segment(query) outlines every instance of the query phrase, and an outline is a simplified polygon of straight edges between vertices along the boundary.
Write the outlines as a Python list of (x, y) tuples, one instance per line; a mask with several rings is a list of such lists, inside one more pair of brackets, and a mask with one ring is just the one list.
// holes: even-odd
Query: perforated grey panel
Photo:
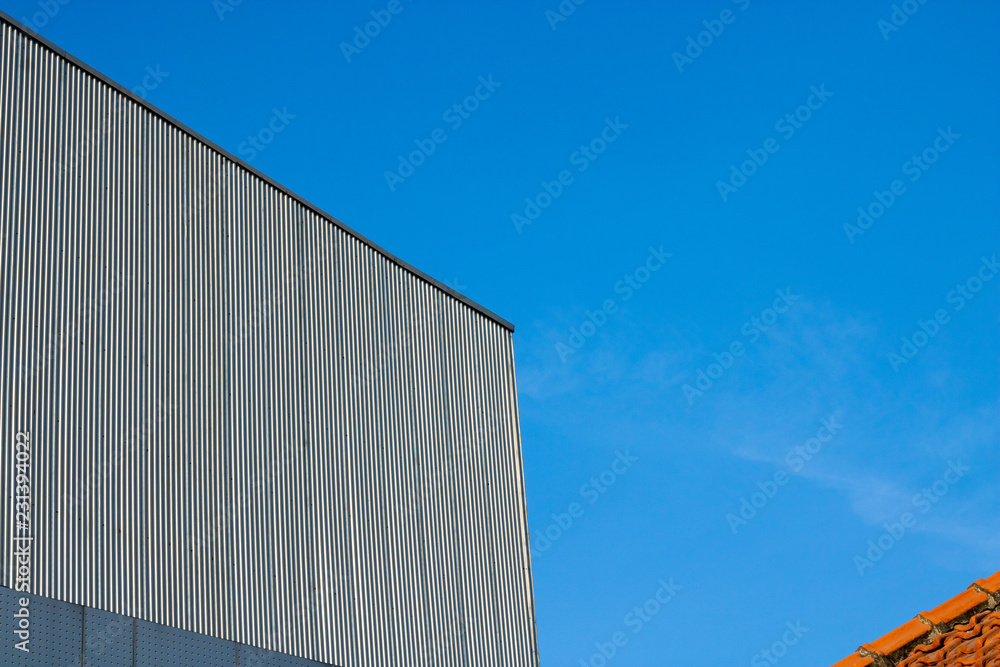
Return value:
[(132, 667), (133, 633), (133, 620), (128, 617), (86, 607), (84, 616), (85, 632), (85, 667)]
[[(135, 667), (280, 667), (331, 667), (327, 664), (265, 650), (201, 634), (151, 623), (91, 608), (86, 608), (35, 595), (18, 593), (0, 585), (0, 667), (15, 666), (80, 667), (82, 657), (84, 667), (133, 667), (133, 626), (134, 630)], [(17, 601), (23, 597), (28, 599), (29, 625), (29, 652), (24, 652), (14, 647), (19, 638), (14, 635), (19, 620), (13, 615), (21, 608)]]
[(135, 651), (135, 667), (237, 667), (236, 643), (188, 631), (168, 627), (138, 620), (136, 624)]
[[(83, 636), (82, 607), (38, 596), (20, 593), (0, 586), (0, 665), (39, 666), (43, 665), (47, 667), (76, 666), (81, 664), (81, 651)], [(14, 644), (21, 640), (14, 633), (18, 628), (18, 619), (13, 615), (21, 609), (18, 601), (21, 597), (28, 599), (28, 652), (17, 649)]]

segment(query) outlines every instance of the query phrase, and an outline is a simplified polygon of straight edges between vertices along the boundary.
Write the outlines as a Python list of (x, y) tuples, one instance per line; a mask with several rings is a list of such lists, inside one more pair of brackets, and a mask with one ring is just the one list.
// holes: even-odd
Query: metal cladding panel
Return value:
[[(84, 634), (83, 608), (68, 603), (17, 592), (9, 588), (0, 587), (0, 666), (74, 667), (81, 665)], [(24, 617), (20, 618), (14, 614), (26, 614), (26, 626), (21, 623)], [(29, 603), (22, 607), (18, 602), (23, 598)], [(26, 632), (19, 637), (14, 631)], [(18, 645), (23, 643), (23, 650)]]
[[(317, 661), (342, 665), (533, 665), (537, 657), (511, 336), (509, 329), (70, 57), (0, 14), (0, 411), (3, 544), (15, 538), (15, 432), (30, 436), (30, 592)], [(6, 546), (2, 556), (3, 585), (14, 586), (17, 564)]]
[(237, 667), (237, 643), (167, 626), (138, 621), (135, 628), (134, 667)]
[(128, 617), (101, 610), (90, 608), (83, 608), (84, 623), (85, 625), (83, 643), (83, 664), (87, 667), (133, 667), (133, 652), (134, 648), (133, 633), (133, 619)]

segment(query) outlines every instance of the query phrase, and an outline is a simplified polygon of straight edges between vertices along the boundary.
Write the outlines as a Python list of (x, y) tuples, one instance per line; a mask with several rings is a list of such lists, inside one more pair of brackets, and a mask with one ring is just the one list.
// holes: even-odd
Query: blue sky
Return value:
[[(547, 667), (595, 664), (600, 645), (625, 638), (608, 665), (827, 665), (1000, 568), (1000, 504), (997, 491), (1000, 281), (993, 263), (998, 255), (998, 5), (912, 0), (893, 17), (893, 3), (585, 2), (557, 21), (558, 0), (477, 5), (399, 0), (389, 22), (363, 48), (343, 49), (389, 2), (116, 3), (1, 1), (0, 8), (163, 109), (388, 249), (513, 322), (541, 657)], [(282, 129), (258, 149), (247, 141), (273, 121)], [(396, 158), (433, 145), (410, 172)]]

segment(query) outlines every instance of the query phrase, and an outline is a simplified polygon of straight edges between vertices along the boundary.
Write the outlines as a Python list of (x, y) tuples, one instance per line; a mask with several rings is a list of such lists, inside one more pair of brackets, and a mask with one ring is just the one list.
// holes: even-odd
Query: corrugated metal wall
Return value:
[[(441, 289), (312, 208), (51, 47), (0, 20), (0, 414), (3, 541), (11, 546), (14, 532), (14, 434), (31, 433), (32, 593), (340, 665), (537, 665), (511, 333), (503, 324)], [(3, 585), (14, 586), (12, 547), (3, 547)]]

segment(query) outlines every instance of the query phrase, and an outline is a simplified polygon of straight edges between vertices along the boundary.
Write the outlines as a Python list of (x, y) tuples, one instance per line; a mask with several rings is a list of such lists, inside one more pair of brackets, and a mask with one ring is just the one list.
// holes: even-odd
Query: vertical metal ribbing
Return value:
[[(200, 554), (195, 551), (193, 536), (200, 526), (208, 525), (209, 519), (205, 512), (206, 501), (213, 502), (208, 478), (210, 474), (203, 453), (208, 445), (209, 434), (205, 427), (203, 406), (205, 397), (200, 375), (205, 366), (204, 353), (211, 343), (200, 317), (207, 268), (203, 260), (205, 240), (200, 219), (192, 219), (186, 213), (189, 198), (195, 183), (192, 163), (188, 160), (189, 138), (173, 132), (176, 136), (175, 164), (172, 170), (178, 182), (170, 188), (174, 194), (173, 211), (180, 246), (178, 278), (184, 323), (177, 355), (180, 360), (178, 372), (179, 394), (185, 397), (186, 408), (182, 411), (186, 417), (181, 437), (184, 443), (184, 456), (179, 470), (178, 481), (180, 504), (185, 507), (177, 533), (179, 556), (184, 570), (191, 573), (182, 586), (182, 626), (202, 633), (210, 625), (211, 618), (201, 613), (199, 598), (211, 592), (207, 588), (208, 569), (201, 561)], [(198, 345), (185, 345), (182, 341), (200, 341)]]
[[(44, 443), (45, 418), (40, 412), (43, 380), (39, 372), (42, 362), (46, 322), (45, 297), (33, 288), (46, 274), (45, 250), (42, 245), (46, 208), (49, 193), (42, 189), (36, 189), (27, 184), (25, 196), (31, 203), (30, 229), (27, 238), (26, 250), (32, 257), (30, 272), (26, 276), (24, 291), (24, 302), (29, 314), (24, 323), (25, 339), (24, 358), (27, 368), (22, 374), (25, 394), (25, 417), (30, 423), (34, 451), (32, 457), (31, 482), (33, 534), (45, 529), (45, 520), (40, 521), (46, 502), (44, 491), (40, 482), (46, 475), (46, 460)], [(43, 126), (43, 120), (45, 96), (39, 91), (45, 78), (45, 67), (44, 54), (34, 50), (32, 54), (33, 74), (32, 92), (27, 109), (29, 116), (40, 119), (36, 126)], [(26, 136), (28, 144), (36, 142), (44, 132), (40, 127), (34, 127)], [(35, 548), (31, 548), (36, 566), (43, 560), (43, 555)], [(34, 180), (44, 177), (33, 168), (30, 178)]]
[(407, 284), (406, 277), (393, 272), (386, 261), (384, 274), (388, 292), (387, 301), (392, 313), (388, 321), (386, 336), (391, 351), (387, 363), (390, 375), (388, 383), (393, 392), (392, 403), (386, 413), (392, 424), (392, 440), (395, 446), (392, 464), (394, 478), (388, 489), (395, 573), (393, 596), (394, 613), (399, 625), (394, 662), (401, 662), (418, 650), (420, 614), (414, 589), (419, 577), (419, 561), (414, 538), (416, 531), (414, 508), (415, 496), (411, 460), (413, 445), (411, 434), (412, 413), (408, 399), (409, 379), (403, 359), (409, 357), (410, 343), (406, 331), (409, 304), (406, 297)]
[(155, 119), (145, 118), (143, 122), (150, 146), (150, 157), (146, 173), (149, 202), (147, 210), (148, 224), (153, 236), (152, 251), (153, 270), (150, 282), (151, 339), (150, 390), (147, 396), (146, 414), (153, 418), (153, 431), (148, 448), (149, 466), (146, 480), (148, 499), (145, 518), (151, 527), (148, 543), (148, 563), (145, 567), (152, 585), (149, 597), (149, 611), (146, 620), (163, 623), (167, 617), (169, 586), (163, 575), (168, 569), (168, 530), (169, 464), (167, 445), (174, 417), (173, 410), (162, 419), (156, 418), (158, 398), (173, 404), (173, 398), (170, 394), (168, 356), (165, 350), (170, 333), (166, 307), (171, 296), (167, 273), (170, 262), (169, 229), (166, 219), (166, 203), (163, 199), (159, 176), (165, 159), (164, 144), (166, 138), (154, 131)]
[[(336, 664), (533, 664), (537, 658), (510, 333), (214, 149), (0, 20), (0, 427), (6, 433), (32, 428), (36, 541), (33, 592)], [(10, 545), (11, 494), (3, 493), (0, 536)], [(2, 488), (9, 489), (10, 442), (0, 442)], [(6, 584), (15, 574), (6, 549), (0, 564)]]
[[(230, 331), (228, 327), (232, 288), (229, 282), (229, 267), (228, 228), (225, 222), (225, 199), (219, 195), (222, 188), (218, 185), (222, 174), (222, 159), (204, 147), (200, 147), (206, 167), (206, 180), (203, 205), (212, 223), (210, 232), (214, 241), (215, 257), (222, 260), (214, 262), (217, 286), (212, 314), (217, 334), (217, 347), (212, 360), (214, 371), (215, 398), (213, 419), (216, 433), (214, 447), (218, 464), (218, 491), (222, 506), (216, 508), (218, 518), (214, 535), (217, 541), (213, 556), (216, 560), (216, 571), (220, 577), (219, 600), (234, 600), (232, 525), (233, 503), (230, 481), (234, 471), (232, 457), (233, 442), (228, 415), (229, 398), (231, 387)], [(220, 608), (216, 605), (217, 620), (220, 636), (223, 632), (230, 637), (235, 633), (229, 606), (225, 604)]]
[[(23, 45), (14, 32), (8, 28), (4, 34), (9, 41), (4, 56), (9, 59), (2, 66), (8, 74), (3, 102), (5, 130), (0, 136), (4, 142), (4, 188), (2, 194), (5, 200), (3, 224), (4, 242), (4, 265), (2, 269), (5, 277), (3, 326), (4, 330), (3, 413), (5, 417), (4, 442), (5, 462), (11, 460), (15, 449), (8, 434), (17, 432), (27, 427), (21, 419), (20, 406), (24, 390), (21, 381), (21, 351), (19, 343), (24, 314), (21, 310), (21, 282), (25, 264), (21, 263), (25, 209), (21, 197), (23, 181), (22, 118), (23, 78), (20, 74)], [(11, 545), (15, 530), (13, 515), (15, 504), (13, 494), (4, 493), (5, 513), (3, 518), (5, 545)], [(13, 551), (7, 547), (5, 555), (7, 566), (3, 571), (8, 582), (14, 582), (16, 565), (13, 558), (8, 557)]]
[(305, 250), (303, 246), (307, 222), (305, 213), (289, 199), (285, 203), (288, 212), (291, 250), (295, 262), (288, 277), (295, 290), (288, 303), (294, 308), (290, 322), (298, 372), (294, 385), (296, 400), (288, 420), (295, 426), (296, 437), (290, 458), (294, 468), (288, 496), (298, 501), (299, 510), (290, 518), (295, 522), (298, 539), (293, 541), (294, 557), (294, 574), (291, 579), (296, 591), (293, 600), (293, 618), (298, 620), (289, 625), (294, 637), (295, 653), (313, 653), (312, 638), (315, 632), (315, 571), (311, 566), (314, 540), (312, 514), (315, 504), (314, 494), (307, 473), (314, 466), (313, 455), (314, 444), (311, 431), (313, 409), (308, 399), (314, 392), (311, 385), (314, 371), (309, 362), (308, 353), (309, 346), (307, 335), (309, 312), (306, 302)]
[(209, 369), (207, 357), (213, 343), (206, 311), (207, 292), (210, 285), (210, 267), (207, 263), (209, 241), (202, 216), (191, 211), (191, 199), (198, 187), (198, 170), (190, 139), (182, 136), (179, 143), (178, 160), (178, 173), (187, 186), (178, 188), (177, 217), (178, 233), (184, 240), (184, 260), (191, 269), (187, 271), (186, 288), (188, 316), (188, 329), (183, 339), (203, 341), (201, 345), (186, 346), (187, 370), (183, 376), (184, 393), (190, 397), (190, 416), (186, 438), (190, 444), (189, 456), (180, 481), (188, 483), (186, 500), (190, 509), (181, 535), (185, 565), (191, 573), (186, 588), (185, 626), (199, 632), (209, 632), (214, 626), (212, 610), (205, 608), (203, 601), (205, 597), (218, 599), (218, 592), (214, 590), (211, 563), (205, 559), (201, 548), (193, 548), (199, 541), (198, 534), (206, 528), (211, 530), (214, 519), (207, 508), (217, 503), (212, 483), (213, 467), (208, 455), (212, 439), (206, 408), (208, 397), (205, 376)]
[(469, 613), (465, 616), (466, 646), (472, 660), (483, 665), (493, 664), (492, 638), (486, 628), (496, 627), (485, 589), (480, 583), (483, 579), (496, 581), (496, 574), (492, 568), (490, 556), (492, 549), (491, 538), (496, 529), (489, 514), (488, 480), (483, 464), (484, 446), (482, 417), (480, 407), (484, 400), (478, 390), (479, 361), (482, 353), (475, 319), (465, 308), (453, 307), (456, 324), (456, 340), (461, 349), (462, 395), (462, 415), (464, 450), (459, 459), (459, 466), (463, 471), (464, 495), (471, 500), (466, 504), (463, 519), (468, 547), (473, 556), (467, 562), (465, 573), (466, 587), (469, 593)]
[[(37, 370), (42, 362), (40, 349), (44, 326), (44, 305), (34, 288), (45, 269), (40, 237), (44, 233), (40, 226), (43, 220), (46, 192), (31, 187), (31, 182), (40, 176), (33, 165), (26, 171), (25, 199), (30, 209), (24, 244), (25, 252), (31, 257), (30, 268), (25, 274), (22, 289), (23, 303), (27, 316), (22, 320), (23, 342), (23, 369), (21, 373), (21, 389), (24, 393), (22, 418), (30, 425), (33, 443), (31, 475), (32, 517), (32, 532), (36, 532), (45, 525), (38, 523), (40, 503), (44, 505), (44, 494), (39, 487), (40, 475), (44, 475), (44, 451), (41, 446), (43, 423), (38, 411), (40, 399), (40, 384)], [(25, 108), (27, 118), (37, 118), (42, 111), (40, 100), (44, 98), (37, 89), (44, 78), (44, 62), (39, 62), (39, 53), (33, 49), (31, 54), (32, 72), (32, 84)], [(25, 145), (31, 145), (37, 140), (39, 132), (35, 123), (26, 126)], [(42, 556), (37, 549), (32, 548), (35, 566), (41, 561)]]
[(251, 464), (249, 454), (252, 450), (243, 444), (253, 441), (252, 427), (245, 409), (246, 393), (253, 390), (246, 367), (250, 359), (251, 334), (247, 322), (247, 294), (250, 287), (249, 276), (245, 274), (247, 241), (245, 237), (247, 225), (243, 179), (227, 166), (227, 174), (231, 181), (227, 200), (230, 258), (230, 283), (233, 294), (230, 321), (234, 334), (230, 342), (232, 375), (229, 398), (234, 472), (230, 483), (235, 501), (232, 512), (234, 530), (233, 556), (234, 586), (243, 591), (246, 604), (234, 604), (234, 637), (236, 641), (258, 645), (248, 632), (253, 622), (251, 612), (259, 607), (259, 600), (251, 594), (248, 573), (249, 568), (248, 557), (253, 551), (247, 540), (250, 535), (259, 535), (259, 527), (253, 524), (247, 510), (251, 502)]
[(350, 522), (350, 514), (352, 487), (350, 483), (351, 457), (347, 444), (346, 331), (346, 301), (344, 290), (347, 268), (346, 261), (349, 241), (343, 233), (334, 232), (330, 248), (332, 273), (331, 290), (331, 370), (333, 390), (329, 403), (333, 414), (330, 447), (332, 456), (330, 473), (337, 482), (331, 498), (331, 515), (336, 527), (336, 550), (330, 555), (335, 561), (334, 575), (343, 584), (330, 631), (334, 636), (335, 645), (323, 658), (332, 662), (335, 656), (345, 656), (343, 661), (358, 665), (358, 657), (354, 649), (357, 632), (357, 620), (354, 609), (356, 595), (354, 573), (354, 553)]
[(146, 116), (142, 121), (148, 144), (150, 157), (145, 170), (148, 203), (146, 211), (147, 225), (151, 232), (151, 271), (148, 303), (151, 322), (150, 351), (150, 381), (146, 401), (146, 413), (152, 420), (152, 430), (147, 451), (149, 462), (145, 481), (147, 492), (146, 521), (150, 528), (147, 544), (147, 562), (144, 566), (151, 583), (148, 599), (148, 613), (142, 618), (155, 622), (164, 622), (167, 611), (168, 582), (162, 574), (166, 570), (167, 516), (165, 509), (168, 493), (167, 443), (174, 416), (174, 410), (160, 418), (157, 412), (158, 403), (162, 400), (175, 405), (169, 391), (165, 347), (169, 324), (165, 307), (168, 301), (167, 268), (170, 262), (168, 242), (169, 230), (165, 218), (165, 203), (162, 199), (159, 177), (164, 159), (164, 137), (154, 131), (155, 120)]
[(353, 378), (358, 373), (356, 355), (359, 328), (355, 313), (354, 293), (348, 286), (356, 283), (357, 253), (355, 240), (345, 240), (343, 252), (343, 275), (340, 283), (344, 305), (342, 315), (344, 364), (341, 371), (343, 392), (343, 446), (346, 454), (344, 463), (345, 491), (345, 511), (347, 538), (351, 546), (349, 557), (350, 566), (349, 579), (356, 584), (348, 604), (353, 622), (351, 643), (354, 648), (352, 664), (367, 665), (371, 638), (365, 635), (366, 610), (370, 608), (370, 602), (367, 598), (368, 584), (365, 578), (362, 563), (367, 556), (366, 546), (360, 538), (358, 529), (359, 517), (363, 509), (363, 485), (364, 463), (359, 457), (357, 418), (357, 388)]
[[(33, 383), (41, 384), (44, 403), (54, 408), (61, 397), (53, 389), (58, 374), (53, 373), (53, 355), (55, 338), (58, 334), (58, 312), (57, 297), (50, 281), (58, 274), (58, 244), (56, 240), (58, 209), (55, 182), (48, 179), (55, 177), (54, 161), (55, 147), (52, 141), (57, 121), (50, 104), (53, 95), (46, 95), (47, 100), (43, 101), (41, 131), (43, 138), (40, 142), (37, 177), (48, 190), (43, 212), (39, 220), (40, 242), (35, 246), (46, 255), (45, 276), (37, 275), (37, 279), (45, 281), (45, 286), (38, 290), (37, 298), (42, 310), (39, 325), (41, 349), (36, 350), (36, 364), (31, 373)], [(36, 435), (45, 454), (39, 462), (39, 468), (35, 471), (36, 483), (46, 491), (40, 495), (40, 504), (36, 509), (36, 529), (39, 534), (52, 534), (60, 502), (53, 486), (57, 478), (59, 456), (52, 456), (57, 428), (57, 409), (43, 409), (37, 412), (40, 431)], [(39, 567), (58, 566), (58, 551), (39, 545)], [(55, 67), (54, 59), (46, 59), (42, 67)], [(38, 582), (51, 590), (52, 582)]]
[(107, 242), (105, 280), (106, 293), (102, 298), (101, 309), (105, 319), (103, 354), (106, 360), (105, 420), (106, 458), (102, 465), (110, 461), (116, 461), (115, 467), (105, 466), (109, 471), (105, 497), (106, 509), (104, 516), (104, 574), (114, 582), (105, 588), (102, 608), (121, 608), (123, 599), (122, 580), (116, 575), (121, 572), (123, 562), (121, 528), (122, 490), (124, 478), (121, 464), (125, 457), (121, 426), (127, 422), (122, 383), (132, 370), (127, 367), (127, 333), (122, 327), (124, 296), (123, 274), (125, 263), (122, 245), (124, 240), (125, 228), (120, 202), (122, 195), (120, 168), (123, 152), (119, 134), (122, 99), (105, 90), (109, 118), (105, 122), (108, 128), (107, 143), (111, 145), (105, 169), (105, 177), (110, 186), (105, 192), (106, 218), (109, 222), (106, 234)]
[[(232, 469), (228, 484), (233, 502), (230, 512), (232, 529), (232, 557), (231, 566), (233, 593), (229, 599), (233, 636), (236, 641), (246, 642), (247, 609), (254, 601), (246, 595), (245, 554), (243, 538), (247, 533), (248, 524), (244, 511), (247, 501), (246, 468), (243, 443), (248, 441), (248, 426), (244, 418), (244, 411), (240, 409), (242, 392), (247, 385), (244, 375), (244, 357), (246, 348), (245, 301), (246, 280), (242, 273), (244, 257), (241, 247), (243, 239), (243, 225), (237, 222), (239, 213), (239, 184), (228, 169), (228, 165), (224, 165), (228, 186), (218, 195), (224, 202), (224, 222), (228, 262), (229, 307), (226, 316), (229, 333), (227, 340), (228, 390), (226, 398), (228, 423), (228, 441), (222, 444), (232, 452)], [(243, 591), (242, 599), (246, 604), (238, 604), (237, 591)]]
[[(136, 573), (136, 544), (141, 538), (136, 515), (141, 506), (140, 489), (137, 477), (141, 443), (140, 403), (145, 372), (139, 332), (141, 320), (137, 316), (136, 309), (141, 300), (144, 281), (136, 253), (142, 245), (138, 238), (140, 227), (137, 223), (135, 205), (137, 191), (134, 170), (134, 104), (126, 100), (117, 100), (118, 118), (117, 134), (121, 159), (117, 170), (119, 175), (118, 205), (123, 232), (122, 245), (122, 285), (120, 301), (122, 309), (119, 335), (123, 343), (119, 403), (122, 408), (122, 420), (116, 427), (121, 449), (118, 480), (120, 572)], [(121, 577), (121, 590), (117, 606), (119, 613), (134, 616), (138, 596), (134, 577)]]
[(141, 112), (131, 100), (125, 104), (127, 111), (126, 134), (127, 180), (128, 196), (125, 208), (132, 232), (131, 263), (134, 268), (130, 308), (131, 317), (130, 332), (134, 342), (134, 373), (130, 376), (132, 419), (127, 431), (130, 436), (129, 458), (127, 464), (130, 504), (128, 509), (129, 527), (128, 537), (130, 557), (128, 561), (130, 575), (127, 582), (129, 594), (122, 612), (136, 616), (149, 613), (146, 603), (149, 597), (146, 566), (148, 554), (149, 528), (146, 515), (149, 500), (145, 481), (148, 474), (149, 459), (148, 452), (152, 426), (147, 409), (150, 381), (149, 315), (146, 306), (149, 293), (152, 258), (146, 254), (151, 246), (151, 232), (146, 220), (148, 195), (143, 188), (142, 160), (138, 157), (149, 153), (140, 121)]
[[(13, 432), (8, 405), (13, 390), (10, 369), (9, 341), (12, 315), (10, 283), (13, 260), (12, 250), (8, 245), (12, 239), (13, 223), (8, 195), (11, 184), (10, 177), (12, 126), (11, 120), (13, 97), (12, 71), (13, 67), (11, 28), (0, 22), (0, 91), (5, 92), (0, 98), (0, 127), (9, 130), (0, 134), (0, 227), (0, 435)], [(0, 569), (6, 583), (12, 580), (10, 549), (5, 546), (12, 543), (11, 519), (12, 499), (8, 493), (0, 495), (0, 509), (3, 513), (0, 523), (0, 540), (5, 547), (0, 557)], [(0, 443), (0, 454), (4, 462), (13, 458), (13, 444), (5, 436)]]
[[(29, 184), (34, 177), (29, 160), (22, 158), (21, 181), (17, 187), (19, 200), (26, 214), (20, 226), (19, 249), (27, 259), (22, 269), (17, 290), (17, 343), (15, 348), (17, 372), (15, 378), (18, 390), (22, 395), (15, 398), (17, 424), (23, 424), (26, 429), (37, 434), (36, 424), (31, 415), (34, 390), (31, 375), (33, 368), (32, 332), (36, 309), (36, 303), (30, 292), (37, 270), (37, 257), (35, 251), (35, 236), (37, 228), (37, 205), (34, 192)], [(33, 133), (29, 120), (32, 116), (36, 100), (37, 69), (33, 52), (23, 55), (31, 65), (27, 90), (23, 94), (20, 112), (23, 120), (19, 150), (21, 155), (31, 148)], [(33, 477), (38, 475), (39, 462), (38, 442), (34, 442), (30, 458)], [(31, 495), (31, 508), (36, 509), (38, 500), (37, 484), (32, 484)], [(38, 564), (39, 555), (34, 548), (32, 567)]]
[[(322, 658), (330, 652), (335, 622), (335, 609), (341, 598), (343, 592), (334, 585), (337, 579), (333, 571), (337, 530), (331, 510), (331, 485), (324, 482), (332, 465), (332, 445), (333, 427), (330, 408), (322, 400), (332, 390), (333, 378), (329, 362), (333, 357), (334, 350), (330, 330), (329, 307), (333, 304), (317, 286), (332, 281), (332, 275), (320, 268), (330, 265), (331, 247), (317, 227), (323, 223), (307, 212), (304, 216), (302, 250), (306, 267), (303, 292), (307, 305), (307, 316), (304, 337), (317, 342), (311, 348), (306, 364), (310, 369), (311, 379), (308, 435), (311, 445), (311, 464), (306, 478), (314, 501), (310, 516), (313, 539), (311, 546), (311, 557), (314, 568), (314, 591), (311, 598), (315, 631), (311, 643), (311, 654)], [(319, 391), (326, 387), (328, 392)]]
[(326, 385), (321, 381), (324, 371), (319, 362), (322, 357), (308, 341), (323, 340), (318, 334), (315, 281), (313, 270), (318, 249), (314, 233), (315, 222), (312, 216), (302, 211), (296, 226), (296, 251), (298, 258), (298, 274), (300, 278), (298, 301), (302, 316), (298, 339), (302, 352), (303, 377), (302, 388), (304, 423), (302, 436), (308, 447), (299, 470), (299, 483), (308, 495), (306, 512), (303, 518), (303, 529), (308, 537), (303, 549), (302, 563), (312, 565), (305, 570), (307, 581), (305, 607), (312, 632), (302, 634), (303, 652), (314, 655), (318, 653), (320, 645), (318, 638), (322, 627), (318, 612), (321, 597), (320, 588), (324, 583), (322, 550), (317, 543), (321, 538), (317, 526), (317, 515), (321, 501), (319, 494), (321, 486), (313, 473), (321, 465), (321, 455), (324, 439), (318, 422), (323, 411), (316, 403), (317, 387)]
[(236, 545), (238, 498), (233, 482), (237, 474), (235, 451), (239, 442), (232, 405), (236, 368), (234, 357), (237, 341), (238, 330), (234, 322), (234, 309), (237, 304), (237, 291), (233, 281), (233, 265), (231, 212), (232, 200), (228, 183), (227, 160), (206, 149), (205, 153), (210, 167), (210, 175), (204, 197), (216, 223), (215, 233), (222, 260), (219, 267), (221, 310), (218, 314), (222, 339), (218, 358), (221, 386), (219, 401), (220, 436), (217, 446), (222, 453), (223, 466), (221, 482), (225, 503), (217, 535), (224, 545), (217, 553), (221, 560), (219, 569), (226, 583), (221, 601), (224, 606), (220, 611), (220, 621), (228, 630), (228, 637), (234, 638), (239, 635), (237, 609), (244, 601), (240, 593), (236, 560), (238, 551)]
[[(65, 442), (70, 436), (73, 393), (65, 390), (70, 368), (68, 362), (73, 344), (69, 331), (72, 305), (76, 302), (72, 295), (70, 260), (76, 244), (76, 228), (70, 224), (71, 212), (67, 203), (70, 199), (71, 187), (72, 124), (67, 121), (68, 116), (60, 112), (53, 129), (55, 159), (53, 168), (56, 179), (54, 190), (61, 204), (53, 222), (55, 228), (54, 241), (57, 257), (52, 276), (56, 327), (53, 331), (53, 354), (51, 358), (53, 385), (51, 412), (54, 424), (51, 434), (53, 444)], [(54, 574), (43, 585), (44, 594), (59, 597), (65, 596), (69, 577), (68, 568), (59, 562), (59, 554), (66, 552), (72, 543), (70, 532), (77, 511), (70, 493), (69, 483), (74, 471), (67, 456), (56, 456), (51, 464), (53, 478), (50, 483), (52, 508), (50, 516), (55, 520), (50, 533), (51, 541), (45, 557)], [(59, 89), (56, 98), (56, 108), (61, 110), (72, 105), (73, 73), (66, 65), (58, 67), (58, 75), (67, 79), (67, 85)]]
[(434, 298), (440, 309), (438, 328), (443, 354), (438, 355), (438, 369), (441, 389), (444, 399), (446, 421), (443, 427), (446, 440), (443, 448), (439, 484), (446, 485), (449, 492), (449, 529), (448, 535), (452, 550), (449, 568), (453, 582), (454, 596), (448, 603), (448, 630), (453, 638), (459, 658), (463, 664), (472, 664), (475, 658), (468, 636), (468, 625), (474, 612), (474, 600), (467, 586), (468, 559), (475, 557), (468, 539), (464, 516), (468, 502), (465, 463), (468, 453), (468, 444), (462, 420), (462, 409), (464, 384), (461, 347), (456, 335), (456, 324), (453, 320), (451, 304), (435, 293)]
[[(298, 414), (298, 389), (301, 383), (301, 371), (296, 334), (298, 315), (295, 280), (290, 278), (298, 264), (294, 238), (294, 229), (285, 197), (274, 197), (268, 219), (274, 235), (276, 253), (272, 254), (273, 287), (276, 298), (276, 306), (271, 325), (274, 336), (272, 355), (273, 390), (276, 397), (276, 423), (272, 435), (276, 457), (271, 472), (275, 485), (274, 495), (276, 560), (275, 565), (275, 598), (276, 628), (275, 647), (282, 652), (299, 652), (297, 636), (303, 622), (297, 616), (304, 594), (297, 584), (302, 580), (297, 571), (298, 547), (304, 537), (300, 529), (299, 516), (303, 508), (303, 494), (296, 486), (298, 453), (302, 442), (301, 425), (302, 415)], [(277, 619), (295, 619), (293, 623), (282, 623)]]
[(498, 364), (499, 375), (502, 379), (500, 394), (504, 402), (503, 422), (507, 437), (503, 440), (507, 444), (506, 463), (512, 473), (508, 478), (508, 484), (515, 488), (507, 496), (514, 507), (508, 509), (517, 525), (514, 543), (520, 556), (514, 559), (514, 565), (520, 568), (516, 595), (507, 610), (509, 614), (521, 609), (525, 616), (517, 619), (520, 623), (521, 629), (517, 636), (524, 649), (524, 654), (529, 664), (540, 665), (537, 637), (537, 618), (535, 614), (533, 577), (528, 534), (527, 511), (526, 507), (523, 453), (521, 438), (512, 337), (504, 335), (496, 348), (501, 350), (502, 359)]

